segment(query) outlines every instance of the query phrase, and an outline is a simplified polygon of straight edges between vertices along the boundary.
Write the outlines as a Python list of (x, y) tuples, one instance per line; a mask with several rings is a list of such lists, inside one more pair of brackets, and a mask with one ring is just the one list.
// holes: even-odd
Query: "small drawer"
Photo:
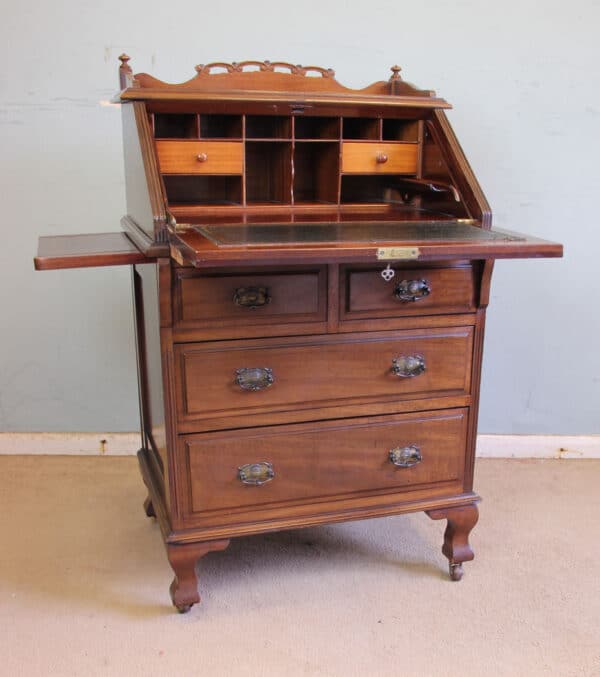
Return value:
[(342, 142), (342, 172), (346, 174), (415, 174), (417, 170), (418, 144), (370, 142)]
[(462, 313), (470, 313), (476, 311), (474, 271), (470, 265), (440, 268), (404, 267), (395, 269), (395, 276), (388, 282), (382, 278), (381, 273), (385, 266), (381, 264), (377, 268), (355, 267), (351, 266), (343, 267), (341, 273), (341, 290), (340, 317), (341, 321), (375, 318), (385, 318), (405, 316)]
[(243, 142), (191, 141), (155, 141), (159, 162), (160, 172), (164, 174), (184, 174), (241, 175), (243, 171)]
[(307, 323), (324, 322), (326, 318), (327, 280), (326, 267), (304, 268), (234, 271), (230, 273), (179, 269), (175, 273), (175, 328), (211, 329), (223, 337), (244, 337), (253, 334), (256, 327), (269, 326), (276, 330), (280, 326), (282, 332), (289, 323)]
[(178, 405), (181, 432), (192, 432), (199, 429), (202, 420), (246, 416), (248, 425), (261, 425), (270, 413), (319, 408), (318, 418), (328, 418), (327, 407), (445, 396), (463, 396), (469, 393), (473, 327), (318, 336), (176, 345)]
[(279, 503), (299, 502), (320, 499), (363, 497), (376, 493), (410, 492), (427, 486), (462, 481), (464, 467), (468, 409), (452, 409), (443, 411), (333, 421), (220, 432), (183, 437), (185, 463), (189, 470), (189, 503), (183, 511), (196, 514), (211, 511), (275, 507)]

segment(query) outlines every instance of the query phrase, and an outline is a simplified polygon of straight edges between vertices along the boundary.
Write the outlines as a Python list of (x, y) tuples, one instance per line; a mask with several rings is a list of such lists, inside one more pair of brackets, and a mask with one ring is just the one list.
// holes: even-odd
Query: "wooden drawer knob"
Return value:
[(387, 162), (388, 160), (388, 155), (382, 152), (378, 152), (376, 156), (376, 162), (379, 164), (383, 164)]
[(202, 152), (204, 153), (199, 153), (196, 157), (197, 161), (202, 163), (207, 161), (208, 159), (208, 157), (207, 153), (206, 153)]

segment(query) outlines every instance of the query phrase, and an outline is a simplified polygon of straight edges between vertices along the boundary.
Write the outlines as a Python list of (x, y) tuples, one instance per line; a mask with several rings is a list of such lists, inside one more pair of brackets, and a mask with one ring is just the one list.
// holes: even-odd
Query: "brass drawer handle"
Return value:
[(383, 164), (387, 162), (388, 160), (388, 155), (382, 152), (378, 152), (376, 156), (376, 162), (379, 164)]
[(403, 355), (392, 359), (392, 364), (391, 371), (397, 376), (403, 378), (410, 378), (415, 377), (423, 373), (426, 369), (425, 358), (421, 355), (415, 354), (413, 355)]
[(207, 153), (203, 153), (205, 152), (197, 154), (196, 158), (198, 162), (205, 162), (208, 160), (208, 156)]
[(271, 462), (261, 462), (246, 464), (238, 468), (238, 477), (241, 482), (248, 485), (259, 486), (271, 481), (276, 476)]
[(263, 390), (271, 386), (274, 382), (274, 377), (272, 369), (264, 367), (244, 367), (236, 370), (236, 382), (243, 390), (254, 391)]
[(418, 280), (401, 280), (396, 286), (394, 290), (394, 297), (401, 302), (415, 302), (424, 298), (431, 293), (431, 287), (429, 281), (425, 279)]
[(270, 303), (271, 299), (268, 288), (266, 287), (259, 286), (255, 287), (241, 287), (236, 289), (233, 298), (234, 304), (247, 308), (254, 309), (266, 306)]
[(422, 461), (422, 457), (419, 446), (412, 444), (404, 447), (398, 447), (394, 448), (389, 451), (389, 459), (396, 467), (406, 468), (413, 467)]

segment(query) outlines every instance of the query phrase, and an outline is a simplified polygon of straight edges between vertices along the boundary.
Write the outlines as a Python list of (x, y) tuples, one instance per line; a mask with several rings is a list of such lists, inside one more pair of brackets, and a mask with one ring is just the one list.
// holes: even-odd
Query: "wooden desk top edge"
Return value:
[(119, 265), (129, 265), (145, 263), (154, 260), (145, 256), (130, 239), (125, 232), (109, 232), (105, 233), (44, 236), (39, 238), (38, 252), (34, 260), (34, 266), (36, 270), (54, 270), (84, 267), (99, 267)]

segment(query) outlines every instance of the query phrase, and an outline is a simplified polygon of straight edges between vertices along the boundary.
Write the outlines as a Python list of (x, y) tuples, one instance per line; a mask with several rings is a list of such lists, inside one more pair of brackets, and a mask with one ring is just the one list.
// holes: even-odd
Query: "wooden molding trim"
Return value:
[(120, 58), (119, 79), (121, 100), (174, 99), (180, 98), (193, 99), (219, 94), (219, 99), (230, 98), (236, 101), (263, 99), (267, 100), (274, 95), (276, 100), (293, 102), (300, 95), (310, 103), (327, 102), (332, 97), (351, 96), (354, 103), (374, 102), (385, 105), (416, 105), (431, 108), (450, 108), (449, 104), (429, 90), (422, 90), (400, 78), (400, 66), (392, 66), (389, 80), (376, 82), (362, 89), (352, 89), (344, 86), (338, 82), (332, 69), (315, 66), (302, 66), (280, 61), (256, 60), (229, 63), (218, 62), (195, 66), (196, 75), (188, 81), (177, 84), (167, 83), (145, 73), (134, 74), (129, 64), (130, 56), (123, 54)]

